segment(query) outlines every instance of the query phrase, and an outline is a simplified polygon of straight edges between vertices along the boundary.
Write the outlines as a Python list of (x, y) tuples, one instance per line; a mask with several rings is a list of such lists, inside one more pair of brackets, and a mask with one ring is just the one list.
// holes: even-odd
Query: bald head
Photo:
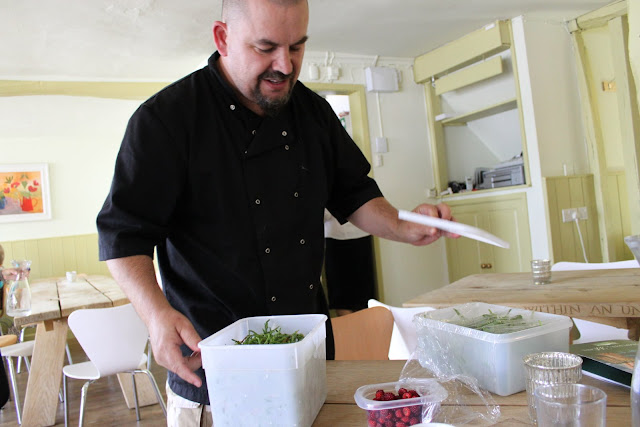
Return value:
[(292, 6), (304, 2), (305, 4), (308, 0), (223, 0), (222, 5), (222, 22), (228, 23), (237, 17), (242, 16), (246, 13), (249, 2), (254, 1), (267, 2), (282, 6)]

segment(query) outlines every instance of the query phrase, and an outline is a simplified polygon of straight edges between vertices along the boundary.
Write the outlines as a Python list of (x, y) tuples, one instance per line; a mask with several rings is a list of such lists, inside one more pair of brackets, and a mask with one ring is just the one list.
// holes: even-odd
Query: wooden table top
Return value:
[(128, 300), (114, 279), (106, 276), (92, 275), (77, 275), (77, 280), (73, 282), (68, 282), (65, 277), (42, 279), (30, 281), (32, 296), (32, 310), (30, 315), (13, 318), (16, 326), (55, 320), (68, 317), (70, 313), (78, 309), (89, 308), (100, 308), (116, 306), (126, 304)]
[(552, 272), (552, 282), (545, 285), (534, 285), (530, 273), (477, 274), (466, 277), (443, 287), (420, 295), (404, 303), (404, 307), (428, 306), (438, 308), (451, 306), (469, 302), (482, 302), (575, 317), (640, 317), (640, 268), (623, 269), (566, 271)]
[[(354, 394), (357, 388), (363, 385), (397, 381), (406, 362), (394, 360), (392, 361), (327, 361), (327, 378), (328, 396), (313, 425), (315, 427), (331, 427), (335, 426), (348, 427), (352, 426), (357, 427), (366, 426), (366, 411), (357, 406), (354, 399)], [(629, 425), (631, 413), (630, 406), (630, 393), (629, 388), (619, 385), (602, 381), (592, 377), (583, 376), (581, 383), (595, 386), (603, 390), (607, 395), (607, 424), (612, 426), (621, 425)], [(519, 393), (508, 396), (491, 395), (502, 414), (495, 425), (530, 425), (526, 392)], [(469, 400), (471, 406), (483, 404), (479, 397), (475, 396)]]

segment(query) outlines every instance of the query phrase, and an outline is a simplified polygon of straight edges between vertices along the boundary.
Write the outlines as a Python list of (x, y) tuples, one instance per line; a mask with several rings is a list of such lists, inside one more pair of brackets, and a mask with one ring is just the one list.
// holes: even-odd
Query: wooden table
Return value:
[[(356, 405), (353, 397), (356, 389), (362, 385), (396, 381), (399, 377), (405, 362), (395, 360), (393, 361), (327, 361), (327, 376), (328, 396), (313, 425), (315, 427), (331, 427), (335, 426), (348, 427), (359, 427), (366, 426), (366, 411)], [(631, 416), (629, 388), (611, 383), (604, 382), (591, 377), (583, 376), (581, 383), (595, 386), (603, 390), (607, 395), (607, 425), (614, 426), (630, 425)], [(492, 395), (495, 402), (500, 408), (501, 415), (495, 425), (507, 426), (520, 425), (532, 425), (529, 417), (526, 391), (509, 396)], [(473, 405), (483, 405), (479, 398), (471, 400)]]
[(122, 305), (129, 302), (114, 280), (104, 276), (93, 276), (79, 275), (76, 282), (69, 282), (64, 278), (43, 279), (31, 281), (32, 301), (31, 315), (14, 318), (14, 323), (17, 327), (37, 323), (34, 349), (23, 411), (23, 426), (50, 426), (55, 424), (58, 405), (58, 392), (60, 388), (68, 329), (67, 318), (74, 310), (85, 308), (102, 308)]
[(469, 302), (481, 302), (562, 315), (588, 320), (629, 329), (629, 338), (637, 340), (640, 333), (640, 268), (625, 269), (563, 271), (553, 272), (551, 283), (544, 285), (533, 285), (530, 273), (477, 274), (466, 277), (443, 287), (423, 294), (404, 303), (404, 307), (428, 306), (438, 308), (447, 307)]

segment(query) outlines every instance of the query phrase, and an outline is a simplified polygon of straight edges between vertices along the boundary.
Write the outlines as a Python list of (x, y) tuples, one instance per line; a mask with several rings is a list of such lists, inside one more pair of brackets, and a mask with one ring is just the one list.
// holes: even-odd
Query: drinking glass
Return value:
[(531, 268), (533, 280), (534, 285), (541, 285), (546, 284), (551, 282), (551, 265), (550, 260), (546, 259), (536, 259), (531, 261)]
[(605, 392), (595, 387), (582, 384), (556, 384), (558, 385), (540, 386), (534, 391), (538, 426), (586, 427), (606, 427), (606, 406), (607, 396)]
[(25, 316), (31, 314), (31, 292), (28, 280), (28, 275), (30, 270), (31, 260), (12, 260), (12, 265), (16, 271), (16, 275), (13, 279), (8, 281), (8, 288), (6, 302), (6, 314), (11, 317)]
[(579, 382), (582, 376), (582, 358), (574, 354), (559, 352), (541, 352), (527, 355), (523, 357), (523, 361), (525, 368), (526, 388), (530, 417), (534, 424), (536, 423), (536, 417), (534, 391), (540, 386), (575, 383)]

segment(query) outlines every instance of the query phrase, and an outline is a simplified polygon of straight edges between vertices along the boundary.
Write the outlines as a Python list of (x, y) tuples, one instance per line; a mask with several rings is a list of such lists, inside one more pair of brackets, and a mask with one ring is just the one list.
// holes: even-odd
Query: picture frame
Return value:
[(0, 223), (51, 219), (51, 202), (48, 163), (34, 163), (32, 164), (0, 164)]

